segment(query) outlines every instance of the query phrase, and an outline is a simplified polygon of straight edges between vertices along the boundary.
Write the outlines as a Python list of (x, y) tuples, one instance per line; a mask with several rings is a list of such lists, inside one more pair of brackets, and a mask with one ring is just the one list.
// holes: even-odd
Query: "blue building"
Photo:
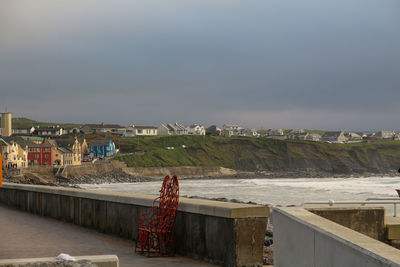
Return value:
[(95, 158), (108, 157), (112, 156), (116, 153), (115, 149), (115, 145), (113, 141), (112, 140), (106, 141), (108, 140), (92, 140), (94, 141), (90, 141), (88, 145), (90, 157)]

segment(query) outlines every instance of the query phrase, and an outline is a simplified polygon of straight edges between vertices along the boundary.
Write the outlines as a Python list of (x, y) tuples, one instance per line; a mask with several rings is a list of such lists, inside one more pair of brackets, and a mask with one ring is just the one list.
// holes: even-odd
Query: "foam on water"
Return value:
[[(344, 200), (364, 200), (369, 197), (393, 197), (397, 196), (395, 189), (400, 187), (400, 177), (371, 177), (367, 178), (311, 178), (289, 179), (224, 179), (180, 180), (180, 189), (181, 195), (192, 196), (198, 196), (210, 198), (223, 197), (230, 199), (236, 199), (242, 201), (251, 201), (262, 204), (279, 204), (283, 205), (292, 204), (298, 205), (305, 201), (327, 200), (332, 199), (337, 201)], [(154, 182), (129, 183), (111, 184), (102, 184), (98, 185), (86, 184), (79, 185), (83, 188), (96, 190), (97, 189), (119, 192), (125, 192), (157, 195), (161, 182), (158, 181)]]

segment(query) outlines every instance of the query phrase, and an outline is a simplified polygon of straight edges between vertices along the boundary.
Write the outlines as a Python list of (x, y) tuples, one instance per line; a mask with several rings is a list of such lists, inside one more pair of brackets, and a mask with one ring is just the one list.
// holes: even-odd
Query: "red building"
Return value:
[(49, 143), (45, 142), (42, 144), (32, 144), (28, 146), (28, 164), (30, 165), (51, 166), (52, 164), (52, 154), (51, 150), (52, 146)]

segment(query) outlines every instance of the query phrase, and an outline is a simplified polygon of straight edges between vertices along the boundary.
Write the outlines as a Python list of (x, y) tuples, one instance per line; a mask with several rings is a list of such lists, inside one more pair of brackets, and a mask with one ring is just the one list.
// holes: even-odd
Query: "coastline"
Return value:
[[(47, 180), (41, 179), (37, 179), (29, 175), (24, 175), (12, 178), (8, 177), (3, 178), (4, 182), (31, 184), (37, 184), (53, 186), (74, 187), (79, 187), (78, 184), (102, 184), (125, 183), (132, 183), (158, 181), (163, 179), (165, 175), (173, 175), (168, 173), (157, 176), (151, 176), (133, 175), (121, 169), (115, 169), (107, 172), (87, 174), (75, 174), (68, 177), (56, 177)], [(286, 171), (272, 172), (263, 171), (249, 172), (243, 172), (237, 171), (231, 175), (203, 175), (183, 175), (177, 174), (180, 180), (204, 180), (227, 179), (285, 179), (316, 178), (320, 179), (329, 178), (357, 178), (380, 177), (400, 177), (399, 173), (396, 171), (392, 171), (384, 173), (374, 173), (370, 172), (360, 173), (335, 173), (306, 170), (308, 171), (296, 171), (290, 172)]]

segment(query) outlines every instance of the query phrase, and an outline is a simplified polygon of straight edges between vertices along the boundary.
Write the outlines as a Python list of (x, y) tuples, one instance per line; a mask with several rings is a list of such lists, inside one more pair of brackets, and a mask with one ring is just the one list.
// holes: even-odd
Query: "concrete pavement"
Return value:
[(43, 257), (55, 257), (61, 253), (65, 253), (75, 256), (91, 255), (114, 254), (118, 256), (120, 261), (120, 266), (137, 266), (150, 267), (154, 266), (179, 267), (213, 267), (217, 266), (183, 257), (169, 257), (149, 258), (135, 254), (133, 241), (100, 233), (96, 231), (56, 220), (28, 213), (0, 204), (0, 259), (30, 258)]

